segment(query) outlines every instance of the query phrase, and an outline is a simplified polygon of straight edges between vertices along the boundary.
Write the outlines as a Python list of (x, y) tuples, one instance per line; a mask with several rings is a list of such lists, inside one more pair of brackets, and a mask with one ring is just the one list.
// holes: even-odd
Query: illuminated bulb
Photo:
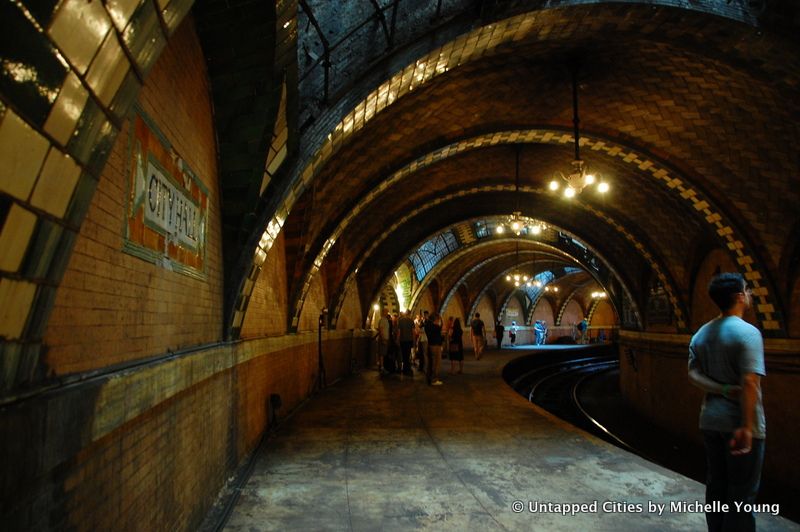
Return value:
[(511, 276), (509, 275), (506, 276), (506, 281), (510, 281), (511, 280)]
[(504, 232), (504, 228), (502, 225), (498, 225), (496, 229), (497, 234), (503, 234)]
[(513, 222), (511, 226), (513, 231), (518, 232), (519, 232), (520, 228), (520, 226), (519, 222), (515, 221), (516, 222)]
[(520, 275), (518, 274), (514, 274), (514, 276), (513, 276), (515, 281), (519, 281), (520, 277)]
[(376, 311), (378, 311), (380, 308), (378, 304), (377, 303), (373, 305), (373, 309)]
[(533, 286), (532, 285), (530, 281), (529, 281), (525, 284), (529, 287)]
[(605, 193), (609, 191), (610, 187), (608, 183), (606, 182), (600, 182), (598, 185), (598, 192), (603, 193)]
[(554, 180), (549, 183), (549, 188), (551, 191), (555, 191), (559, 189), (559, 183), (555, 180)]
[(514, 283), (515, 287), (519, 287), (520, 285), (519, 281), (515, 281)]
[(594, 175), (592, 174), (586, 174), (584, 179), (586, 184), (589, 185), (593, 184), (595, 181), (596, 180)]
[(573, 198), (576, 194), (576, 193), (575, 189), (571, 187), (566, 187), (564, 193), (565, 197), (569, 198)]
[(537, 288), (541, 288), (542, 284), (541, 281), (537, 280), (534, 283), (534, 284)]
[(537, 235), (539, 235), (542, 231), (542, 230), (541, 226), (537, 225), (534, 225), (531, 229), (532, 234)]
[(523, 275), (523, 281), (528, 281), (528, 279), (529, 279), (527, 275)]
[(552, 287), (546, 286), (545, 289), (546, 292), (549, 292), (551, 288)]
[(553, 287), (553, 291), (556, 292), (558, 292), (559, 288), (558, 290), (558, 287)]

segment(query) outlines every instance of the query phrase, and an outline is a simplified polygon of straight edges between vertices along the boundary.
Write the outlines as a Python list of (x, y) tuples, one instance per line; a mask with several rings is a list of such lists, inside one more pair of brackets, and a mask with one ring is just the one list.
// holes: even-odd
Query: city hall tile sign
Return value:
[(129, 188), (129, 205), (125, 228), (125, 240), (123, 248), (126, 252), (176, 272), (196, 278), (205, 278), (205, 258), (208, 212), (208, 190), (169, 143), (143, 111), (137, 108), (131, 115), (127, 171)]

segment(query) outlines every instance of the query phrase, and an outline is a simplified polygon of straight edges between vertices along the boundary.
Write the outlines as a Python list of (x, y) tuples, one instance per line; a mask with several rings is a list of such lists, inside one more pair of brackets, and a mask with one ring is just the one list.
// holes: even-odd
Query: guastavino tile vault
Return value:
[[(702, 497), (702, 485), (597, 440), (516, 396), (507, 383), (515, 354), (537, 358), (577, 342), (608, 348), (619, 371), (613, 388), (627, 411), (678, 441), (701, 445), (696, 415), (703, 395), (687, 381), (687, 348), (693, 332), (718, 313), (705, 288), (718, 272), (740, 272), (753, 294), (746, 318), (764, 337), (766, 374), (761, 383), (768, 428), (762, 494), (759, 524), (770, 531), (798, 529), (792, 521), (774, 516), (800, 504), (800, 467), (794, 457), (800, 381), (800, 191), (800, 5), (791, 0), (421, 1), (7, 0), (0, 5), (0, 514), (7, 530), (192, 530), (200, 528), (313, 529), (696, 529), (704, 526), (702, 513), (675, 511), (668, 518), (649, 512), (513, 512), (513, 502), (576, 503), (689, 504)], [(423, 374), (380, 376), (379, 317), (407, 310), (457, 318), (466, 328), (464, 374), (442, 361), (442, 387), (428, 387)], [(491, 347), (476, 361), (468, 325), (477, 313), (485, 322)], [(498, 323), (505, 328), (504, 350), (493, 349)], [(517, 334), (513, 354), (507, 353), (511, 328)], [(329, 486), (312, 516), (308, 506)], [(586, 175), (610, 188), (602, 194)]]

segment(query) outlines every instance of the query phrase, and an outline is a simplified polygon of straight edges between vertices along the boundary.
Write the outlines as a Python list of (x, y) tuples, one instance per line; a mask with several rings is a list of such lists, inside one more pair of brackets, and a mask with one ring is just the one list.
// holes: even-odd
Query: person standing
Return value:
[(586, 338), (587, 340), (588, 323), (587, 319), (583, 318), (578, 324), (577, 326), (579, 337), (578, 343), (583, 344), (587, 343)]
[(480, 313), (475, 312), (475, 316), (471, 323), (471, 336), (476, 360), (480, 360), (486, 344), (485, 331), (485, 327), (484, 323), (480, 318)]
[(421, 372), (425, 372), (425, 363), (428, 352), (428, 340), (426, 332), (425, 325), (428, 321), (428, 311), (424, 311), (417, 321), (417, 348), (416, 353), (417, 357), (418, 367)]
[(392, 371), (386, 365), (387, 360), (389, 353), (389, 348), (391, 340), (391, 316), (387, 311), (380, 319), (378, 323), (378, 330), (377, 334), (378, 344), (378, 368), (381, 373)]
[(454, 317), (450, 316), (447, 321), (443, 328), (442, 332), (443, 338), (443, 342), (442, 358), (446, 358), (449, 357), (449, 347), (451, 334), (454, 321)]
[(441, 318), (438, 314), (434, 314), (426, 323), (425, 330), (428, 340), (428, 359), (426, 375), (427, 379), (429, 385), (437, 386), (443, 384), (439, 377), (443, 341), (442, 330), (442, 322)]
[(541, 320), (536, 320), (534, 324), (535, 341), (535, 345), (539, 346), (543, 344), (543, 338), (544, 332)]
[[(459, 318), (455, 318), (452, 329), (451, 328), (449, 355), (451, 365), (450, 374), (463, 374), (463, 332)], [(456, 363), (458, 363), (458, 371), (456, 371)]]
[(515, 344), (516, 339), (517, 335), (517, 326), (516, 321), (512, 321), (509, 331), (511, 345), (514, 346)]
[(728, 504), (728, 512), (706, 512), (707, 529), (714, 532), (726, 530), (755, 531), (755, 515), (751, 512), (738, 512), (735, 503), (755, 504), (764, 456), (765, 422), (760, 385), (761, 377), (766, 375), (762, 336), (758, 329), (743, 320), (744, 313), (751, 305), (751, 292), (740, 273), (721, 273), (711, 280), (708, 291), (711, 298), (721, 311), (721, 315), (702, 326), (691, 339), (689, 350), (688, 381), (705, 392), (699, 422), (705, 444), (707, 463), (706, 504), (719, 501), (718, 506)]
[(541, 345), (545, 345), (547, 343), (547, 339), (549, 331), (548, 329), (546, 320), (541, 320), (542, 334), (542, 340)]
[(398, 320), (398, 331), (399, 343), (402, 360), (402, 372), (406, 375), (413, 375), (410, 358), (411, 350), (414, 340), (414, 323), (410, 316), (409, 311), (402, 312)]
[(503, 336), (505, 329), (500, 320), (496, 322), (495, 329), (495, 336), (497, 344), (497, 349), (500, 350), (501, 348)]

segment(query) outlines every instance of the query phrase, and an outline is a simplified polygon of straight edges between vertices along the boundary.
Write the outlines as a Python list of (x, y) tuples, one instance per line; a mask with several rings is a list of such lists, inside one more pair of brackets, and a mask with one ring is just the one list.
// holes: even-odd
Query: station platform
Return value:
[[(449, 361), (442, 361), (443, 386), (427, 386), (423, 375), (382, 377), (374, 370), (367, 370), (324, 389), (286, 420), (263, 447), (226, 523), (225, 530), (529, 530), (704, 531), (704, 485), (613, 446), (563, 422), (517, 395), (501, 378), (501, 370), (508, 361), (534, 350), (521, 347), (489, 352), (478, 362), (468, 352), (463, 375), (448, 375)], [(757, 528), (763, 531), (800, 530), (799, 525), (768, 513), (758, 513)]]

